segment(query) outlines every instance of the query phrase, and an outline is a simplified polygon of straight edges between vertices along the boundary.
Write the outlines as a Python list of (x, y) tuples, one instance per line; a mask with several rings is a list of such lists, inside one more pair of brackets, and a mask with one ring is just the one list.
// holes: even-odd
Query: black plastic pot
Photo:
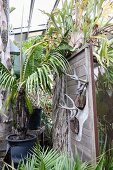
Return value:
[(42, 109), (40, 108), (35, 108), (34, 110), (33, 108), (33, 112), (30, 116), (29, 123), (29, 129), (31, 130), (35, 130), (39, 128), (41, 123), (41, 115)]
[(7, 153), (6, 155), (7, 157), (5, 161), (7, 161), (5, 162), (11, 165), (12, 161), (13, 161), (15, 169), (16, 168), (17, 168), (19, 161), (20, 163), (23, 159), (24, 161), (26, 157), (30, 155), (28, 154), (32, 154), (32, 149), (36, 142), (36, 136), (34, 135), (29, 135), (29, 138), (27, 139), (21, 140), (17, 140), (11, 139), (17, 135), (8, 135), (6, 139), (8, 143), (7, 148)]

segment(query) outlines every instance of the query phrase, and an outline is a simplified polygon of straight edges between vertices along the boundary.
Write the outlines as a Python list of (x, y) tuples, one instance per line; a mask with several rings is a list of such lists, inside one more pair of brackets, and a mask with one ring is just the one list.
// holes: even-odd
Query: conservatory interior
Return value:
[(113, 170), (113, 88), (113, 1), (111, 0), (0, 0), (0, 169), (3, 170)]

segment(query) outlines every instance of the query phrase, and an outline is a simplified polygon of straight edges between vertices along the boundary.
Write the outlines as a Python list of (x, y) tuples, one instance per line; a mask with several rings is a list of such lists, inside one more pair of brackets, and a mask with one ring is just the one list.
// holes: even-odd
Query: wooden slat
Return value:
[(92, 147), (91, 144), (92, 146), (91, 139), (90, 141), (91, 136), (87, 136), (83, 134), (83, 136), (81, 142), (76, 142), (75, 135), (72, 131), (71, 135), (71, 139), (72, 139), (78, 144), (79, 143), (83, 146), (90, 150), (90, 152)]
[(70, 61), (69, 59), (70, 64), (73, 63), (74, 63), (84, 58), (85, 56), (84, 52), (83, 50), (80, 54), (79, 52), (79, 58), (75, 56), (76, 57), (73, 57)]
[[(90, 150), (88, 146), (88, 148), (83, 145), (79, 142), (80, 143), (76, 142), (75, 150), (77, 145), (77, 149), (82, 151), (83, 152), (87, 154), (85, 155), (88, 155), (91, 159), (91, 148)], [(71, 144), (74, 145), (75, 145), (75, 140), (71, 138)]]
[(73, 66), (73, 64), (76, 69), (81, 66), (85, 65), (85, 59), (83, 58), (79, 60), (74, 62), (70, 62), (70, 65)]

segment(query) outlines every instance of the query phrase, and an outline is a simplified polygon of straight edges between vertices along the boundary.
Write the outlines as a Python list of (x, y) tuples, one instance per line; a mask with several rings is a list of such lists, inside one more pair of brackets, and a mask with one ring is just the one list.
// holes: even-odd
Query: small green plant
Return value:
[[(17, 170), (112, 170), (113, 166), (113, 158), (109, 157), (109, 159), (106, 159), (105, 155), (103, 153), (98, 160), (97, 164), (90, 164), (86, 162), (82, 163), (81, 162), (78, 155), (75, 160), (72, 155), (68, 155), (67, 153), (63, 153), (61, 154), (56, 151), (52, 149), (51, 150), (45, 149), (47, 150), (42, 149), (38, 146), (37, 145), (34, 149), (32, 157), (26, 158), (26, 162), (24, 162), (24, 161), (19, 164)], [(12, 167), (12, 170), (16, 168)]]

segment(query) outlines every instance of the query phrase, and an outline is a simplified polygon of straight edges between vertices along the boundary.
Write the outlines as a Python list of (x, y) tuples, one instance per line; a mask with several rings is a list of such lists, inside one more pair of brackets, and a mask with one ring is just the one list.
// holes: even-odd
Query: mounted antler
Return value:
[[(78, 81), (78, 85), (80, 85), (80, 83), (88, 83), (87, 76), (86, 78), (86, 80), (84, 80), (78, 77), (76, 73), (76, 70), (74, 68), (74, 74), (73, 75), (67, 74), (65, 74), (74, 80)], [(86, 75), (87, 75), (87, 70), (84, 64), (85, 72), (86, 70)]]
[(65, 95), (72, 103), (73, 107), (69, 107), (65, 104), (66, 105), (61, 105), (60, 103), (60, 107), (63, 109), (66, 109), (71, 111), (71, 115), (70, 116), (72, 120), (76, 115), (78, 110), (78, 109), (75, 105), (74, 101), (70, 98), (72, 97), (69, 97), (66, 93)]
[(65, 102), (65, 105), (61, 105), (60, 103), (61, 108), (65, 109), (70, 110), (71, 114), (70, 115), (70, 119), (74, 119), (76, 116), (77, 121), (78, 119), (79, 125), (79, 131), (77, 135), (76, 133), (76, 140), (79, 141), (81, 140), (82, 134), (83, 125), (86, 120), (88, 117), (88, 91), (87, 87), (88, 83), (87, 79), (85, 80), (79, 79), (77, 75), (76, 74), (75, 69), (74, 71), (74, 75), (71, 75), (67, 74), (67, 76), (69, 76), (73, 79), (79, 82), (78, 83), (77, 91), (79, 95), (84, 91), (86, 92), (86, 101), (85, 106), (81, 109), (77, 106), (76, 105), (72, 98), (70, 97), (66, 94), (65, 95), (67, 98), (68, 99), (71, 101), (72, 105), (72, 107), (67, 106)]

